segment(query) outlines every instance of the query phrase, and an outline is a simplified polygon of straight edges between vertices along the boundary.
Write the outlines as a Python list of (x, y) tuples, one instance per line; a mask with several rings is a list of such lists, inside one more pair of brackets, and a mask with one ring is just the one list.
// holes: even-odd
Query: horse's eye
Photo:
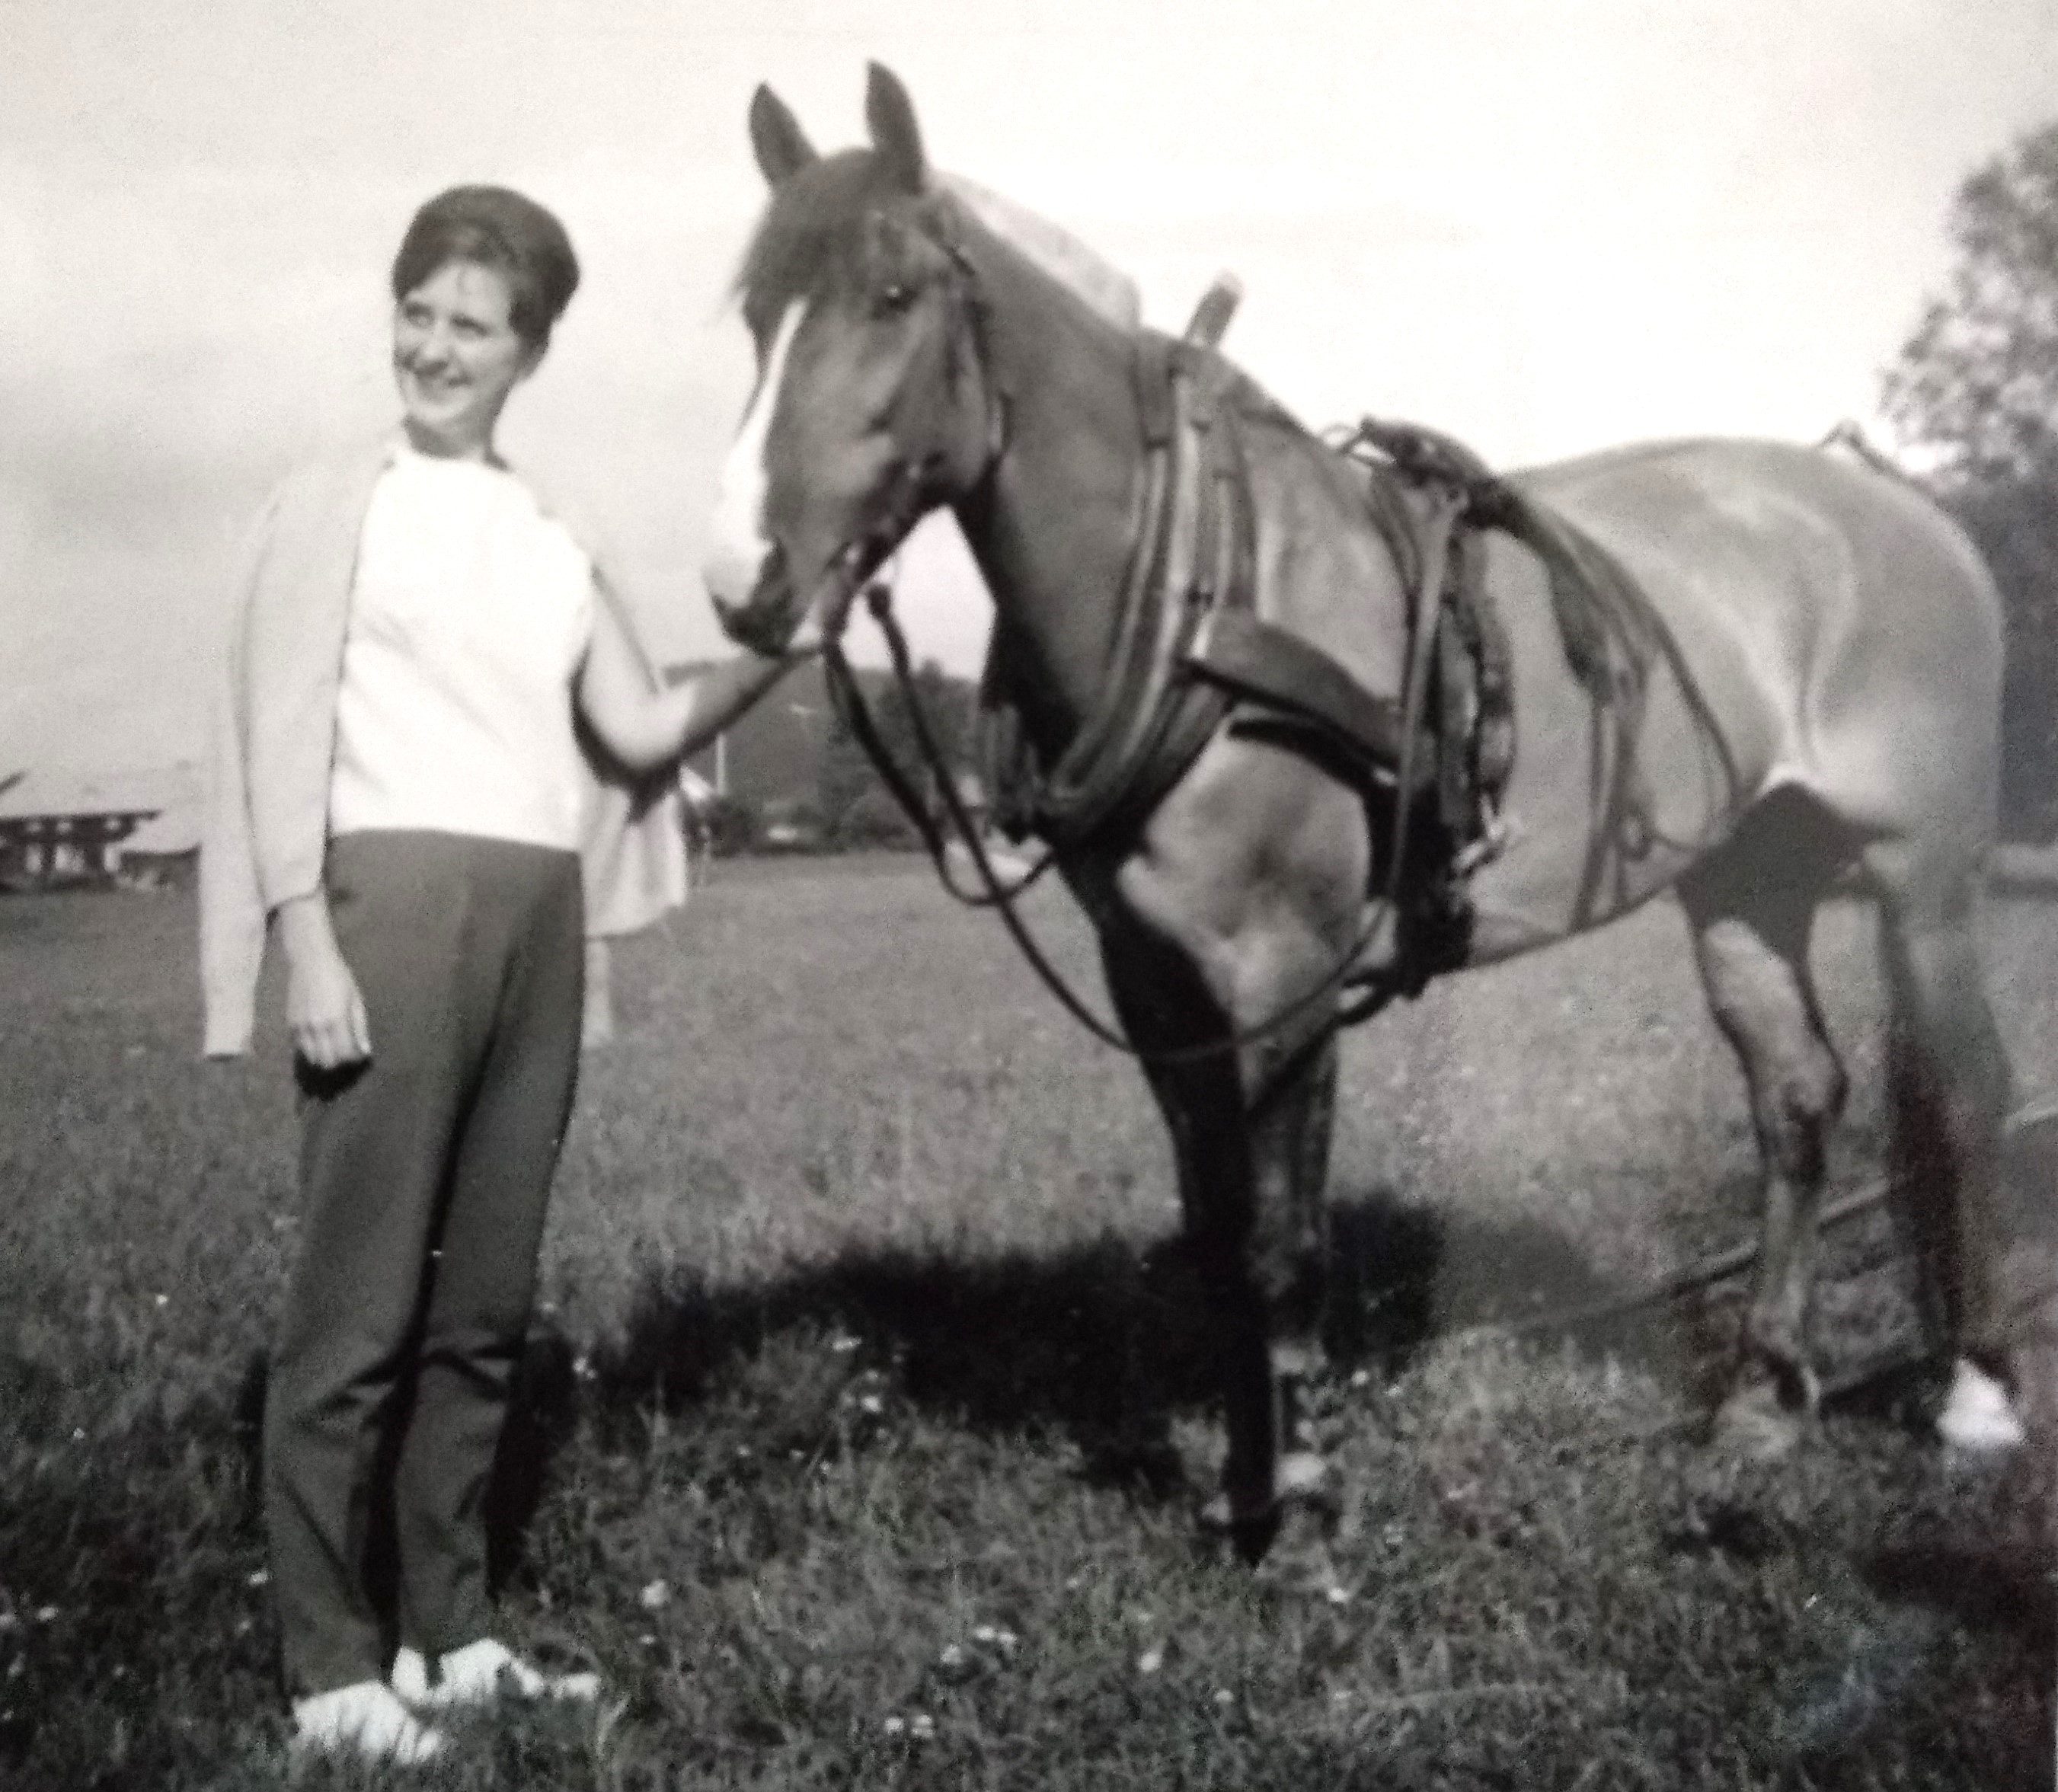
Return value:
[(872, 305), (874, 316), (883, 318), (892, 316), (905, 312), (912, 303), (915, 296), (915, 288), (905, 283), (895, 281), (883, 285), (874, 294)]

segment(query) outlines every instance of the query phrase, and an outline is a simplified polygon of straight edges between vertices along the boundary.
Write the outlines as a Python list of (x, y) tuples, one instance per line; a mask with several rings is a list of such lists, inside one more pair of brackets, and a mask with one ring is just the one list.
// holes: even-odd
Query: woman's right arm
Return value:
[(298, 1055), (319, 1069), (333, 1069), (369, 1059), (371, 1050), (367, 1011), (354, 977), (336, 940), (325, 891), (319, 889), (280, 904), (276, 919), (288, 964), (287, 1018)]
[(255, 895), (288, 958), (288, 1019), (296, 1051), (312, 1066), (329, 1069), (368, 1057), (371, 1047), (364, 1003), (335, 936), (323, 884), (336, 692), (348, 622), (353, 562), (366, 509), (391, 456), (383, 443), (345, 457), (312, 463), (284, 482), (263, 520), (234, 654), (235, 708)]

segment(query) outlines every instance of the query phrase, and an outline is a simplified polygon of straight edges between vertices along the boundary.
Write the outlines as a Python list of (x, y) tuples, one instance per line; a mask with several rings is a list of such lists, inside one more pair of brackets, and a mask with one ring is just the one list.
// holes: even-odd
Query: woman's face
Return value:
[(525, 340), (510, 322), (512, 292), (500, 271), (467, 260), (448, 261), (395, 303), (393, 364), (410, 439), (419, 450), (443, 455), (479, 458), (489, 453), (495, 423), (511, 391), (541, 359), (541, 347)]

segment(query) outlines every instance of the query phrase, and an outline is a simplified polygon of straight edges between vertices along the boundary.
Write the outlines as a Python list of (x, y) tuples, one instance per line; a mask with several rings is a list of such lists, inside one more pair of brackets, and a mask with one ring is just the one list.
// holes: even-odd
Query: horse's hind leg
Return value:
[(1902, 840), (1869, 848), (1865, 861), (1881, 896), (1881, 944), (1894, 1011), (1892, 1071), (1897, 1173), (1925, 1253), (1925, 1311), (1933, 1349), (1961, 1358), (1958, 1381), (1939, 1424), (1947, 1438), (1974, 1448), (2010, 1441), (2020, 1433), (2000, 1389), (2008, 1373), (2015, 1297), (2009, 1287), (2011, 1231), (2002, 1211), (2001, 1135), (2012, 1099), (2012, 1075), (1984, 991), (1975, 936), (1977, 872), (1969, 865), (1937, 865)]
[(1714, 1019), (1742, 1061), (1762, 1166), (1762, 1249), (1743, 1334), (1742, 1370), (1718, 1419), (1718, 1434), (1732, 1446), (1756, 1455), (1776, 1455), (1792, 1444), (1814, 1408), (1818, 1389), (1807, 1349), (1826, 1136), (1842, 1111), (1848, 1082), (1823, 1025), (1807, 961), (1815, 905), (1841, 858), (1816, 813), (1785, 803), (1748, 820), (1738, 835), (1683, 880), (1679, 890), (1694, 936), (1698, 965)]

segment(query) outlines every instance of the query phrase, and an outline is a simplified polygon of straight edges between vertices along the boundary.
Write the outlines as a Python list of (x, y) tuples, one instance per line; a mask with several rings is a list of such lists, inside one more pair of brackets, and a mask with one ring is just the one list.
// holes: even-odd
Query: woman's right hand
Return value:
[(296, 1051), (308, 1063), (319, 1069), (332, 1070), (368, 1059), (371, 1051), (367, 1011), (355, 979), (336, 940), (325, 896), (317, 892), (282, 904), (280, 912), (280, 931), (288, 962), (287, 1018)]

